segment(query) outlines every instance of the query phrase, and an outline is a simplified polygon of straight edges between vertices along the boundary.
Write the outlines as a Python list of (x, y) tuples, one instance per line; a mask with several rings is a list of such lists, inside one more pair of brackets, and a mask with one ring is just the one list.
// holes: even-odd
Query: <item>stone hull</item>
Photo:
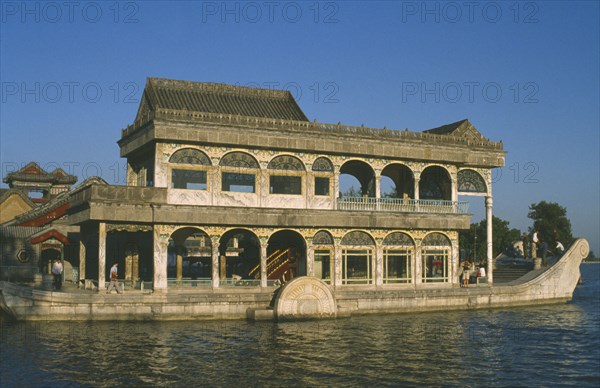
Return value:
[[(160, 293), (126, 293), (122, 295), (89, 294), (43, 291), (0, 281), (1, 296), (0, 303), (2, 308), (18, 320), (190, 320), (213, 319), (246, 319), (250, 312), (267, 311), (275, 290), (271, 288), (255, 289), (190, 291), (186, 290), (170, 290)], [(589, 252), (589, 246), (586, 240), (578, 240), (556, 264), (542, 271), (535, 271), (514, 282), (500, 286), (465, 288), (431, 285), (408, 286), (392, 288), (376, 287), (330, 288), (331, 293), (321, 291), (307, 294), (307, 285), (299, 291), (281, 293), (294, 295), (297, 300), (312, 300), (320, 295), (327, 295), (327, 316), (345, 316), (359, 314), (406, 313), (414, 312), (480, 309), (562, 303), (570, 300), (580, 277), (579, 265)], [(307, 311), (315, 311), (315, 319), (324, 315), (311, 302)], [(311, 318), (302, 312), (301, 319)], [(298, 283), (304, 282), (303, 278), (297, 278)], [(307, 280), (321, 282), (311, 277)], [(276, 297), (275, 306), (280, 305)], [(331, 313), (331, 308), (335, 308), (335, 313)], [(277, 307), (274, 315), (277, 319)]]

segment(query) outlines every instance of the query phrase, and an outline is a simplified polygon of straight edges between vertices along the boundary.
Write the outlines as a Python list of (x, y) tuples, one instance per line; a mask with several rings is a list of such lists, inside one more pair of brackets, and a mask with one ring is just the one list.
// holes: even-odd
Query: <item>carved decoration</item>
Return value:
[(394, 232), (385, 237), (383, 241), (383, 245), (390, 246), (408, 246), (413, 247), (414, 245), (413, 241), (407, 234), (400, 232)]
[(268, 165), (268, 169), (277, 170), (284, 170), (303, 171), (305, 170), (304, 166), (301, 161), (297, 158), (293, 156), (285, 155), (274, 157)]
[(312, 171), (327, 172), (332, 172), (334, 171), (332, 162), (328, 159), (324, 157), (318, 157), (314, 162), (312, 166)]
[(341, 245), (360, 246), (375, 245), (374, 241), (372, 237), (366, 233), (362, 231), (351, 231), (344, 236), (341, 241)]
[(152, 226), (148, 225), (130, 224), (107, 224), (106, 227), (107, 232), (119, 231), (130, 232), (147, 232), (152, 231)]
[(334, 242), (332, 237), (331, 234), (325, 231), (318, 231), (314, 236), (312, 241), (314, 246), (315, 245), (333, 245)]
[(426, 246), (431, 247), (429, 246), (438, 247), (450, 247), (451, 243), (449, 239), (445, 235), (440, 233), (435, 232), (430, 234), (429, 234), (424, 238), (422, 242), (422, 246)]
[(320, 318), (336, 317), (337, 307), (335, 299), (329, 288), (324, 282), (319, 279), (312, 277), (303, 276), (295, 279), (283, 286), (277, 297), (275, 304), (275, 315), (278, 320), (291, 319)]
[(477, 172), (473, 170), (467, 169), (458, 172), (458, 192), (483, 193), (487, 192), (486, 184), (484, 178)]
[(246, 153), (242, 152), (231, 152), (222, 157), (220, 164), (221, 166), (238, 167), (249, 168), (253, 168), (258, 169), (259, 165), (255, 158), (250, 155)]
[(206, 154), (199, 150), (191, 148), (185, 148), (177, 151), (170, 157), (169, 162), (172, 163), (192, 164), (203, 165), (211, 165), (211, 161)]

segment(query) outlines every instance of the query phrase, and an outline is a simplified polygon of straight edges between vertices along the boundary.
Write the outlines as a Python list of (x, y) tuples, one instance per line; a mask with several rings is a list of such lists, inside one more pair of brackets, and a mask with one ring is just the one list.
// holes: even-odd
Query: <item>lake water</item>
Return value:
[(14, 322), (1, 315), (0, 384), (3, 388), (17, 386), (190, 386), (398, 386), (556, 386), (599, 387), (600, 381), (600, 264), (583, 264), (582, 271), (585, 282), (576, 289), (572, 303), (549, 306), (478, 311), (369, 316), (333, 320), (286, 323), (231, 321), (209, 322), (100, 323), (40, 322), (30, 323)]

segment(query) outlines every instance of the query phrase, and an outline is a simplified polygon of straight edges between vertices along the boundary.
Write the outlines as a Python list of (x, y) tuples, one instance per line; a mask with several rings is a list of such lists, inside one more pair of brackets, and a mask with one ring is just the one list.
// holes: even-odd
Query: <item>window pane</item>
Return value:
[(275, 176), (271, 175), (270, 178), (270, 194), (290, 194), (297, 195), (302, 193), (301, 177), (297, 176)]
[(236, 192), (255, 193), (255, 174), (232, 173), (228, 172), (222, 172), (222, 191), (232, 192)]
[(371, 277), (371, 269), (370, 265), (371, 257), (371, 250), (343, 250), (342, 267), (342, 279), (344, 284), (366, 284), (370, 283)]
[(172, 188), (181, 189), (207, 190), (207, 175), (206, 171), (191, 170), (173, 169), (172, 172)]
[(412, 255), (410, 251), (402, 250), (385, 250), (384, 253), (385, 270), (384, 279), (386, 283), (410, 283), (412, 279), (411, 268)]
[(325, 280), (327, 282), (329, 282), (331, 278), (330, 267), (330, 262), (331, 258), (329, 250), (315, 250), (314, 257), (314, 271), (315, 277)]
[(329, 178), (323, 177), (315, 177), (315, 192), (314, 194), (318, 196), (325, 196), (329, 195)]
[(435, 248), (430, 250), (423, 250), (422, 256), (423, 258), (423, 282), (444, 282), (448, 281), (448, 263), (449, 251), (442, 249), (436, 250)]

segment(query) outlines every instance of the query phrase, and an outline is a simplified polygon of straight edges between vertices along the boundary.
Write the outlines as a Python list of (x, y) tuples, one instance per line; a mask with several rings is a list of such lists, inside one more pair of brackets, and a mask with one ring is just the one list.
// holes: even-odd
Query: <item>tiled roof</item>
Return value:
[(309, 121), (289, 91), (256, 88), (214, 83), (207, 83), (173, 80), (157, 78), (148, 78), (136, 120), (148, 113), (157, 109), (165, 109), (204, 113), (208, 113), (288, 120)]
[(60, 168), (57, 168), (49, 173), (43, 169), (35, 162), (31, 162), (19, 170), (8, 174), (2, 181), (11, 185), (13, 181), (32, 182), (45, 182), (53, 184), (74, 184), (77, 180), (77, 176), (70, 175)]
[(460, 121), (424, 131), (422, 132), (440, 135), (451, 135), (457, 137), (468, 138), (474, 140), (486, 140), (476, 128), (470, 123), (468, 119), (465, 119)]
[(19, 239), (28, 238), (33, 235), (45, 229), (45, 227), (34, 227), (16, 226), (13, 225), (9, 226), (4, 226), (0, 227), (0, 239), (2, 240), (6, 239), (15, 238)]
[(4, 202), (9, 196), (13, 195), (17, 195), (21, 197), (25, 203), (26, 203), (32, 208), (36, 206), (34, 202), (21, 190), (17, 189), (0, 189), (0, 203)]

